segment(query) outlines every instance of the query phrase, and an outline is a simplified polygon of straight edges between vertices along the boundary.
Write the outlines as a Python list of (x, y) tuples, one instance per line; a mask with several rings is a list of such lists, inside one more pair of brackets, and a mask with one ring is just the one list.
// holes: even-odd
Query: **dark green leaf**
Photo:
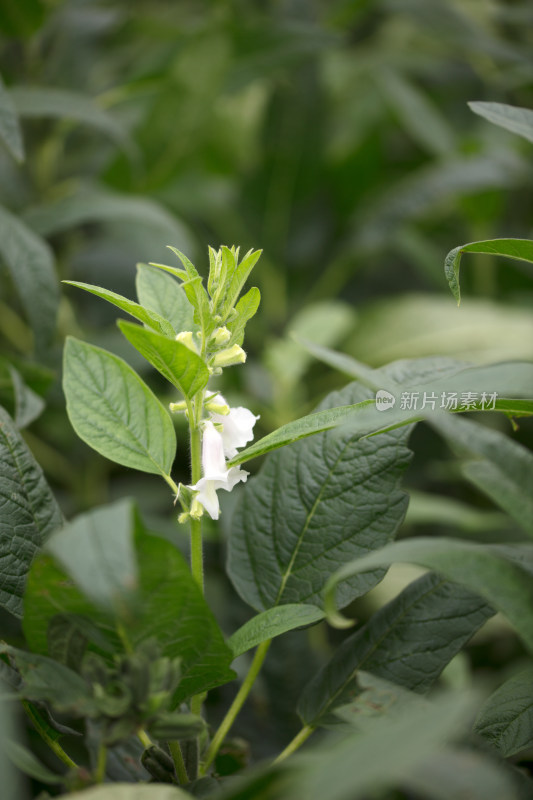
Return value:
[(363, 669), (416, 692), (426, 691), (437, 679), (444, 668), (461, 649), (472, 635), (494, 612), (483, 600), (462, 586), (450, 582), (434, 574), (426, 574), (408, 586), (401, 594), (375, 613), (363, 627), (343, 641), (329, 662), (313, 679), (304, 690), (298, 706), (298, 713), (305, 724), (314, 726), (322, 723), (335, 708), (350, 701), (356, 691), (356, 678), (358, 670)]
[(83, 283), (72, 281), (64, 281), (64, 283), (80, 288), (101, 298), (111, 303), (151, 328), (167, 336), (174, 337), (174, 330), (170, 322), (161, 316), (155, 311), (145, 308), (141, 305), (122, 296), (103, 288)]
[(0, 356), (0, 402), (11, 415), (17, 428), (21, 429), (26, 427), (40, 415), (44, 408), (44, 402), (41, 397), (32, 390), (24, 381), (18, 370), (5, 359)]
[(22, 135), (15, 107), (9, 92), (6, 89), (0, 76), (0, 137), (3, 141), (14, 158), (21, 163), (24, 159), (24, 147)]
[(461, 297), (460, 293), (459, 274), (462, 255), (466, 252), (479, 253), (502, 256), (517, 260), (533, 263), (533, 241), (524, 239), (495, 239), (469, 243), (455, 248), (447, 254), (445, 261), (445, 274), (451, 290), (459, 305)]
[(325, 616), (324, 611), (316, 606), (301, 604), (287, 604), (266, 610), (250, 619), (227, 640), (227, 644), (232, 650), (234, 658), (255, 647), (262, 642), (280, 635), (288, 631), (314, 624), (322, 620)]
[(70, 337), (65, 345), (63, 386), (67, 402), (67, 411), (70, 421), (80, 438), (104, 456), (119, 463), (148, 473), (169, 475), (175, 457), (176, 441), (173, 424), (167, 411), (137, 374), (121, 359), (106, 351)]
[[(322, 604), (322, 591), (328, 575), (347, 560), (376, 548), (393, 538), (406, 513), (407, 497), (399, 488), (400, 479), (410, 460), (410, 453), (406, 446), (409, 430), (397, 431), (363, 441), (347, 427), (333, 433), (322, 433), (269, 457), (258, 475), (247, 485), (233, 519), (229, 550), (229, 570), (232, 581), (243, 598), (256, 609), (263, 610), (279, 604), (294, 603)], [(340, 403), (361, 401), (369, 392), (358, 384), (350, 384), (343, 391), (330, 394), (321, 406), (338, 413)], [(364, 593), (379, 580), (379, 572), (360, 581), (350, 582), (341, 587), (340, 596), (342, 605)], [(332, 411), (324, 410), (313, 416), (326, 415)]]
[(64, 779), (52, 772), (39, 761), (27, 748), (15, 741), (5, 740), (3, 744), (7, 756), (14, 765), (24, 773), (37, 780), (46, 784), (58, 784), (63, 783)]
[(49, 344), (55, 332), (57, 311), (59, 302), (59, 289), (54, 269), (52, 253), (48, 245), (18, 218), (13, 215), (4, 208), (0, 207), (0, 253), (8, 268), (34, 333), (36, 352), (44, 351)]
[(72, 669), (76, 669), (81, 662), (87, 646), (88, 640), (73, 615), (58, 614), (50, 620), (47, 628), (48, 650), (50, 657)]
[(476, 732), (489, 742), (503, 757), (509, 757), (533, 746), (533, 667), (529, 667), (508, 680), (493, 693), (485, 703), (479, 713), (474, 727)]
[(16, 616), (22, 616), (22, 601), (27, 573), (34, 557), (48, 535), (62, 524), (62, 514), (48, 486), (41, 470), (7, 414), (0, 407), (0, 496), (2, 508), (0, 523), (0, 605)]
[(183, 290), (176, 280), (159, 269), (143, 264), (137, 264), (136, 286), (139, 302), (142, 306), (155, 312), (171, 323), (175, 333), (195, 329), (193, 318), (193, 310)]
[(118, 321), (119, 328), (129, 342), (174, 386), (187, 398), (191, 398), (201, 389), (205, 387), (209, 379), (209, 373), (205, 362), (195, 353), (183, 344), (131, 323)]

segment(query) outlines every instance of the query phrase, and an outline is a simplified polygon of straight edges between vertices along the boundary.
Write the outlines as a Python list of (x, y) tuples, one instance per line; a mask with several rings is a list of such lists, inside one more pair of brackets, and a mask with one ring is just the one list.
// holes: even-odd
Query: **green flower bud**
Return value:
[(213, 368), (225, 367), (246, 362), (246, 353), (240, 346), (235, 344), (231, 347), (218, 352), (214, 357), (211, 363)]
[(176, 340), (185, 346), (194, 353), (198, 354), (198, 350), (194, 341), (193, 337), (193, 333), (190, 331), (183, 331), (176, 335)]
[(210, 339), (210, 343), (216, 346), (222, 346), (228, 343), (231, 338), (231, 333), (227, 327), (223, 326), (215, 329)]

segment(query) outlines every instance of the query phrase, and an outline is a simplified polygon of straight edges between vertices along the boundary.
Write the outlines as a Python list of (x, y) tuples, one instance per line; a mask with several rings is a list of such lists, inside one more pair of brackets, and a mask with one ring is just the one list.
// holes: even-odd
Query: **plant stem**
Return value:
[(284, 760), (301, 746), (315, 730), (312, 726), (305, 725), (299, 732), (281, 753), (276, 758), (273, 763), (278, 763)]
[[(190, 525), (190, 547), (191, 569), (192, 574), (203, 594), (204, 590), (203, 555), (202, 533), (201, 526), (201, 519), (193, 519), (191, 516)], [(194, 413), (189, 413), (190, 435), (191, 481), (194, 485), (200, 480), (202, 472), (201, 463), (201, 435), (199, 426)]]
[(97, 762), (94, 778), (97, 783), (103, 783), (105, 778), (105, 774), (107, 759), (107, 747), (102, 743), (101, 743), (98, 751)]
[(70, 768), (78, 769), (78, 766), (63, 749), (60, 744), (51, 737), (48, 733), (39, 714), (35, 711), (27, 701), (22, 701), (23, 707), (41, 737), (50, 748), (61, 761)]
[(175, 766), (176, 772), (180, 785), (186, 785), (190, 782), (189, 779), (179, 741), (175, 740), (176, 741), (169, 741), (168, 746)]
[(267, 640), (258, 646), (247, 675), (242, 684), (235, 698), (218, 730), (212, 740), (201, 768), (200, 774), (205, 775), (206, 771), (217, 755), (218, 751), (244, 703), (262, 666), (271, 643), (271, 640)]
[(138, 738), (145, 748), (146, 750), (154, 744), (144, 729), (140, 729), (137, 734)]

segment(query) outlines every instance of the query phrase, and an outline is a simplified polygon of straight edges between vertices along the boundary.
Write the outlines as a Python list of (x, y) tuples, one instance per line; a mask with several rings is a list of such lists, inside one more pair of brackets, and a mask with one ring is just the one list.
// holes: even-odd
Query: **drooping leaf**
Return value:
[(493, 693), (484, 704), (477, 717), (474, 728), (477, 733), (485, 739), (504, 757), (509, 757), (525, 749), (530, 749), (533, 745), (533, 668), (529, 667), (508, 680)]
[(463, 474), (513, 518), (533, 538), (533, 501), (531, 490), (533, 483), (533, 455), (524, 447), (499, 431), (493, 430), (471, 420), (446, 415), (431, 419), (431, 425), (446, 438), (452, 448), (458, 455), (475, 459), (466, 461), (463, 466)]
[(34, 335), (35, 348), (37, 352), (43, 352), (49, 344), (55, 331), (57, 311), (59, 302), (59, 289), (54, 269), (52, 252), (46, 243), (23, 222), (4, 208), (0, 206), (0, 255), (10, 272)]
[(324, 611), (316, 606), (303, 604), (288, 604), (269, 609), (253, 617), (242, 626), (227, 640), (227, 644), (233, 652), (234, 658), (255, 647), (262, 642), (280, 635), (288, 631), (314, 624), (324, 619)]
[(2, 139), (13, 157), (19, 162), (24, 161), (24, 144), (17, 114), (13, 101), (0, 76), (0, 139)]
[(467, 104), (473, 112), (495, 124), (521, 136), (531, 142), (533, 142), (533, 112), (531, 109), (518, 107), (500, 103), (474, 101)]
[(15, 741), (6, 740), (3, 744), (4, 749), (10, 761), (25, 774), (37, 780), (46, 784), (60, 784), (64, 782), (64, 777), (54, 773), (42, 764), (26, 747)]
[[(410, 453), (406, 446), (408, 430), (396, 431), (363, 441), (347, 427), (333, 434), (321, 433), (269, 457), (258, 475), (249, 482), (232, 521), (232, 534), (229, 544), (229, 574), (239, 593), (250, 605), (259, 610), (286, 603), (322, 604), (322, 591), (327, 575), (350, 558), (376, 548), (393, 538), (406, 513), (407, 497), (399, 488), (400, 479), (409, 462)], [(340, 408), (353, 408), (354, 401), (363, 401), (369, 392), (358, 384), (350, 384), (343, 391), (330, 394), (322, 405), (323, 409), (334, 406), (332, 411), (322, 410), (313, 416), (320, 417), (339, 411), (339, 403), (351, 403)], [(361, 581), (351, 582), (342, 587), (340, 594), (343, 604), (365, 592), (380, 579), (377, 573)], [(374, 503), (367, 503), (370, 492)]]
[(171, 323), (175, 333), (195, 329), (193, 318), (193, 310), (183, 290), (177, 281), (157, 268), (144, 264), (137, 264), (136, 287), (139, 303), (146, 308), (152, 310)]
[(0, 496), (2, 508), (0, 523), (0, 605), (18, 618), (22, 616), (22, 601), (27, 573), (34, 557), (48, 535), (62, 524), (62, 515), (40, 468), (6, 412), (0, 407)]
[(494, 612), (487, 603), (464, 587), (431, 573), (423, 576), (406, 587), (398, 596), (374, 614), (365, 625), (343, 641), (330, 660), (305, 688), (298, 705), (298, 712), (304, 723), (313, 727), (326, 721), (334, 709), (350, 701), (356, 692), (357, 671), (361, 669), (394, 682), (412, 691), (423, 692), (430, 688), (445, 667), (475, 632)]
[[(326, 588), (326, 609), (331, 612), (331, 619), (341, 625), (345, 624), (344, 618), (338, 619), (334, 611), (334, 597), (337, 585), (356, 574), (381, 567), (387, 567), (396, 561), (413, 563), (436, 571), (453, 581), (460, 583), (487, 600), (494, 608), (502, 612), (509, 620), (528, 648), (533, 650), (533, 588), (530, 572), (511, 558), (515, 546), (509, 545), (503, 550), (447, 538), (430, 539), (421, 537), (392, 543), (351, 563), (346, 564), (333, 575)], [(516, 553), (519, 560), (532, 554), (531, 546), (519, 545)]]
[(8, 412), (12, 418), (17, 428), (22, 429), (26, 427), (40, 415), (45, 405), (43, 399), (27, 385), (16, 368), (5, 359), (0, 356), (0, 403)]
[(199, 390), (205, 387), (209, 379), (209, 374), (206, 364), (198, 355), (181, 343), (131, 323), (119, 321), (119, 328), (129, 342), (174, 386), (187, 398), (193, 397)]
[(99, 287), (75, 281), (64, 281), (64, 283), (80, 288), (101, 298), (109, 302), (141, 322), (158, 332), (167, 336), (174, 337), (174, 330), (170, 322), (160, 315), (155, 311), (145, 308), (137, 303), (106, 289)]
[(121, 464), (149, 473), (168, 475), (175, 457), (176, 441), (174, 430), (169, 414), (148, 387), (124, 361), (111, 353), (73, 338), (69, 336), (65, 345), (63, 383), (69, 418), (77, 434), (89, 445), (106, 457)]
[(502, 256), (517, 260), (533, 263), (533, 241), (524, 239), (495, 239), (469, 243), (455, 248), (448, 253), (445, 260), (445, 274), (451, 290), (459, 306), (461, 297), (460, 293), (459, 276), (461, 261), (463, 253), (468, 252)]

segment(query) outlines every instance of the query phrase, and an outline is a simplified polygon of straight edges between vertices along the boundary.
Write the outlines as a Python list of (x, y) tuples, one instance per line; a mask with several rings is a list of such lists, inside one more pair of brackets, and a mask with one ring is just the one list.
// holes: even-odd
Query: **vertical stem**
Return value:
[(103, 783), (105, 778), (106, 765), (107, 761), (107, 748), (102, 742), (99, 747), (97, 759), (97, 763), (95, 772), (94, 776), (96, 783)]
[(171, 755), (175, 766), (176, 772), (180, 785), (186, 785), (189, 783), (189, 779), (183, 757), (180, 745), (178, 741), (169, 741), (168, 744)]
[[(191, 517), (190, 524), (190, 548), (191, 570), (193, 577), (204, 594), (203, 553), (201, 523), (201, 519), (196, 520)], [(192, 485), (201, 479), (201, 438), (199, 425), (197, 423), (194, 413), (189, 412), (190, 436), (191, 478)]]
[(236, 717), (243, 705), (262, 666), (271, 643), (271, 639), (261, 643), (257, 649), (249, 670), (234, 700), (213, 739), (207, 752), (200, 774), (205, 775), (208, 768), (215, 758)]

